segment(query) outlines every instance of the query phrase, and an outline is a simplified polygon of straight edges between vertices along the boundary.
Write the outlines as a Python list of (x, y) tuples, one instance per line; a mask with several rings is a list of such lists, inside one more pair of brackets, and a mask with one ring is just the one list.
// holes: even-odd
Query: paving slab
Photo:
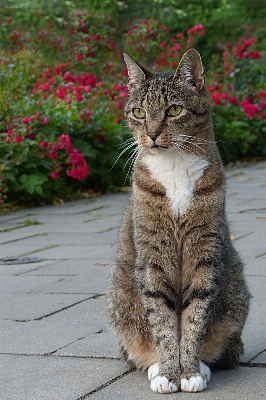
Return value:
[(1, 298), (0, 319), (26, 321), (37, 319), (50, 314), (71, 306), (87, 298), (88, 296), (84, 294), (72, 294), (70, 297), (69, 294), (60, 294), (26, 293), (20, 293), (15, 296), (12, 294), (3, 295)]
[[(265, 376), (265, 368), (249, 368), (241, 367), (236, 369), (227, 371), (218, 371), (213, 373), (209, 384), (206, 391), (199, 393), (185, 393), (181, 392), (164, 395), (168, 399), (188, 400), (186, 399), (202, 400), (265, 400), (266, 383)], [(88, 400), (130, 400), (134, 399), (141, 400), (159, 400), (164, 396), (153, 393), (150, 388), (147, 373), (132, 372), (111, 384), (87, 397)]]
[(20, 322), (8, 320), (0, 320), (0, 332), (6, 333), (1, 336), (0, 347), (0, 353), (25, 354), (45, 354), (54, 352), (78, 340), (87, 336), (103, 330), (107, 328), (107, 321), (105, 313), (105, 300), (102, 296), (95, 299), (91, 298), (82, 301), (71, 307), (55, 313), (51, 315), (43, 315), (41, 319), (27, 322)]
[(114, 358), (119, 359), (121, 358), (121, 353), (120, 355), (118, 340), (115, 334), (111, 333), (109, 327), (101, 332), (90, 335), (85, 338), (75, 342), (57, 351), (54, 355), (62, 355), (86, 357)]
[(118, 360), (104, 360), (63, 357), (18, 356), (14, 355), (1, 355), (0, 358), (2, 366), (1, 373), (2, 392), (1, 397), (2, 400), (76, 400), (84, 395), (105, 384), (123, 373), (127, 370), (124, 363)]
[[(108, 194), (56, 206), (37, 207), (13, 212), (0, 217), (0, 259), (7, 256), (14, 257), (29, 253), (31, 257), (40, 257), (43, 261), (29, 264), (0, 265), (2, 305), (0, 319), (0, 361), (4, 367), (0, 368), (4, 391), (0, 396), (4, 399), (20, 400), (40, 399), (51, 400), (120, 399), (141, 400), (159, 398), (157, 394), (152, 393), (145, 373), (128, 371), (127, 364), (120, 360), (118, 341), (108, 325), (105, 309), (105, 292), (110, 270), (117, 251), (117, 243), (123, 212), (130, 195), (121, 192)], [(245, 352), (241, 359), (242, 367), (232, 371), (215, 372), (206, 392), (190, 395), (197, 399), (235, 399), (265, 399), (266, 335), (265, 293), (266, 281), (266, 162), (227, 170), (227, 210), (233, 241), (245, 264), (245, 273), (252, 296), (250, 312), (243, 333)], [(186, 399), (190, 394), (178, 393), (166, 397)]]

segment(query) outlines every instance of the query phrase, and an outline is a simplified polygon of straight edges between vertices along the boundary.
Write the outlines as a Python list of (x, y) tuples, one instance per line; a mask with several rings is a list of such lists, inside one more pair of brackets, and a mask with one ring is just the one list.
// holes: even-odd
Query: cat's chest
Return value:
[(175, 215), (183, 215), (189, 206), (196, 182), (203, 174), (209, 163), (205, 160), (193, 154), (181, 154), (177, 152), (165, 152), (159, 153), (155, 154), (148, 154), (143, 157), (143, 161), (149, 170), (153, 179), (157, 180), (166, 190), (166, 194), (170, 201), (172, 209)]

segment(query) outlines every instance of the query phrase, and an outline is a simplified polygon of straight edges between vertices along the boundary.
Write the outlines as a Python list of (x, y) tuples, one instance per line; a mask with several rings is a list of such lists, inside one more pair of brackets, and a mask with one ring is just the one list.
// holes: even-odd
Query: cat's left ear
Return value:
[(201, 90), (203, 88), (205, 81), (204, 72), (202, 63), (200, 55), (195, 49), (191, 48), (184, 54), (176, 70), (174, 77), (179, 76), (184, 80), (193, 85), (197, 90)]
[(127, 66), (128, 71), (129, 83), (128, 81), (129, 86), (132, 86), (140, 84), (142, 80), (143, 81), (146, 78), (144, 70), (130, 57), (125, 53), (123, 53), (124, 59)]

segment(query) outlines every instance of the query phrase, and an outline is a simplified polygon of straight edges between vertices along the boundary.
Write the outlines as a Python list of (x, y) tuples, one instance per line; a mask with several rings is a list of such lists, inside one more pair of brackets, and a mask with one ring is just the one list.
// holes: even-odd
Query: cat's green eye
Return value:
[(168, 108), (167, 113), (168, 116), (175, 116), (179, 115), (182, 109), (182, 107), (178, 105), (172, 105), (172, 106)]
[(137, 118), (141, 119), (145, 118), (146, 113), (145, 112), (143, 109), (138, 108), (134, 108), (132, 112), (133, 112), (133, 115)]

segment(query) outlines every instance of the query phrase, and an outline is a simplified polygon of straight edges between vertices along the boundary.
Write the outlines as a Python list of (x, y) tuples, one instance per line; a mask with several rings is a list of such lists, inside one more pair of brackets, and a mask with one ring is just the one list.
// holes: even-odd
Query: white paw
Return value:
[(154, 392), (159, 393), (168, 393), (177, 392), (178, 390), (177, 386), (172, 382), (168, 382), (170, 381), (164, 376), (157, 376), (151, 380), (151, 388)]
[(200, 361), (200, 372), (203, 377), (206, 381), (207, 382), (209, 382), (211, 376), (211, 372), (209, 368), (204, 362)]
[(159, 373), (159, 364), (158, 362), (152, 365), (148, 368), (148, 379), (151, 380), (156, 377)]
[(191, 376), (190, 379), (184, 379), (186, 378), (181, 379), (181, 391), (188, 392), (199, 392), (203, 391), (206, 387), (207, 386), (206, 381), (206, 379), (200, 376)]

